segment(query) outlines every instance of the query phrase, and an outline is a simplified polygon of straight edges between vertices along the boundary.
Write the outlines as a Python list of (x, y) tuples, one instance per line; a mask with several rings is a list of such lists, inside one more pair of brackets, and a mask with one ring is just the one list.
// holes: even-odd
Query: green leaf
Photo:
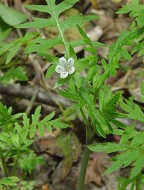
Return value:
[[(79, 40), (77, 40), (69, 42), (72, 47), (82, 46), (86, 46), (87, 44), (87, 42), (81, 39)], [(98, 42), (92, 41), (92, 44), (96, 47), (106, 47), (106, 45), (102, 43)]]
[[(123, 178), (119, 177), (118, 180), (118, 190), (125, 190), (127, 186), (133, 182), (134, 180), (133, 179)], [(133, 183), (130, 189), (130, 190), (134, 190), (134, 183)]]
[(96, 109), (92, 95), (90, 95), (88, 91), (86, 91), (88, 90), (84, 88), (80, 88), (79, 94), (80, 98), (80, 103), (81, 101), (83, 104), (83, 100), (85, 101), (89, 115), (95, 130), (97, 134), (105, 138), (106, 136), (107, 131), (104, 131), (103, 126), (106, 126), (106, 124), (105, 120), (100, 114), (98, 110)]
[(41, 113), (41, 106), (37, 107), (37, 108), (32, 116), (32, 123), (30, 129), (30, 138), (33, 138), (35, 134), (37, 125), (39, 121), (40, 115), (41, 117), (40, 111)]
[(133, 162), (138, 159), (139, 155), (139, 153), (140, 153), (138, 149), (137, 150), (133, 149), (131, 150), (127, 150), (126, 153), (123, 153), (117, 156), (116, 159), (121, 161), (123, 163), (124, 167), (127, 167), (128, 166)]
[(101, 143), (103, 144), (96, 143), (98, 144), (93, 144), (88, 146), (88, 147), (91, 151), (98, 152), (105, 152), (110, 153), (119, 151), (123, 151), (126, 150), (126, 146), (122, 146), (118, 144), (114, 143)]
[(82, 77), (79, 72), (75, 72), (74, 74), (75, 84), (78, 88), (80, 88), (82, 84)]
[(14, 26), (23, 22), (27, 20), (27, 19), (26, 15), (11, 8), (6, 6), (5, 5), (0, 3), (0, 16), (3, 20), (4, 21), (9, 25), (12, 26)]
[(133, 0), (132, 3), (129, 4), (125, 6), (121, 9), (118, 11), (118, 13), (123, 14), (130, 13), (131, 18), (132, 17), (135, 17), (135, 19), (137, 22), (139, 27), (143, 27), (144, 25), (144, 14), (143, 16), (144, 9), (143, 4), (142, 6), (138, 0)]
[(24, 68), (22, 67), (16, 67), (18, 68), (11, 67), (0, 79), (0, 83), (9, 84), (9, 83), (13, 83), (15, 81), (19, 81), (17, 80), (22, 81), (27, 81), (28, 79), (26, 75), (26, 72)]
[(33, 18), (34, 22), (29, 22), (22, 24), (21, 24), (15, 27), (20, 28), (42, 28), (51, 26), (55, 26), (56, 25), (55, 20), (51, 18), (51, 19), (37, 18)]
[(144, 132), (139, 132), (135, 133), (135, 134), (132, 141), (131, 145), (136, 146), (143, 145), (144, 133)]
[[(6, 31), (11, 30), (9, 25), (7, 25), (0, 17), (0, 35), (2, 35), (1, 39), (0, 37), (0, 42), (3, 41), (3, 35)], [(1, 43), (0, 45), (1, 47)]]
[(135, 166), (132, 170), (130, 178), (134, 178), (136, 176), (141, 172), (143, 167), (144, 167), (144, 160), (142, 155), (140, 158), (139, 157), (135, 163)]
[(21, 41), (20, 43), (15, 44), (9, 51), (10, 51), (7, 56), (6, 60), (6, 64), (8, 64), (16, 54), (22, 45)]
[(47, 116), (41, 121), (36, 125), (38, 125), (38, 129), (40, 133), (40, 136), (43, 136), (44, 134), (44, 127), (45, 127), (49, 128), (51, 125), (51, 124), (50, 120), (54, 117), (55, 113), (55, 111), (54, 111)]
[(49, 6), (43, 5), (26, 5), (25, 7), (28, 9), (37, 11), (50, 13), (51, 11)]
[(132, 103), (129, 99), (129, 101), (127, 101), (127, 104), (121, 101), (120, 106), (121, 104), (122, 109), (128, 113), (127, 116), (132, 119), (137, 120), (141, 122), (144, 122), (144, 114), (142, 110), (141, 109), (137, 104), (133, 103), (133, 107), (131, 104)]
[(132, 57), (131, 56), (125, 48), (121, 48), (121, 51), (120, 51), (123, 57), (127, 60), (132, 60)]
[(121, 160), (117, 160), (119, 161), (115, 161), (106, 171), (105, 174), (108, 174), (113, 172), (117, 170), (122, 167), (123, 163), (122, 164)]
[(72, 91), (68, 89), (68, 90), (63, 91), (65, 90), (62, 91), (58, 91), (59, 94), (67, 98), (72, 98), (70, 99), (77, 100), (78, 98), (78, 96), (76, 92), (72, 92)]
[(9, 127), (9, 125), (14, 124), (12, 123), (16, 122), (17, 116), (15, 119), (15, 114), (13, 117), (12, 115), (11, 111), (12, 113), (12, 108), (8, 108), (5, 106), (0, 102), (0, 127)]
[(125, 132), (121, 129), (113, 129), (113, 133), (112, 134), (116, 135), (120, 136), (118, 135), (123, 136), (121, 135)]
[(82, 36), (83, 36), (84, 40), (88, 46), (89, 45), (90, 45), (94, 53), (96, 54), (96, 51), (92, 41), (91, 40), (84, 31), (85, 30), (81, 30), (83, 29), (78, 25), (77, 26), (79, 31)]
[(131, 139), (135, 136), (135, 133), (134, 126), (131, 126), (126, 128), (125, 127), (125, 131), (122, 136), (121, 139), (120, 143), (124, 145)]
[[(76, 27), (76, 25), (80, 25), (84, 24), (89, 21), (97, 19), (98, 17), (94, 15), (83, 16), (79, 14), (72, 16), (71, 15), (62, 21), (59, 18), (62, 12), (67, 10), (73, 6), (79, 0), (68, 0), (61, 2), (63, 3), (56, 4), (54, 0), (49, 0), (45, 6), (38, 5), (34, 5), (26, 6), (29, 8), (33, 10), (39, 11), (46, 12), (51, 16), (47, 19), (41, 18), (33, 18), (33, 22), (29, 22), (22, 24), (19, 25), (18, 28), (33, 28), (31, 27), (38, 28), (51, 27), (55, 26), (57, 30), (58, 28), (59, 33), (57, 37), (52, 39), (47, 40), (45, 39), (43, 40), (39, 39), (39, 42), (34, 40), (31, 41), (28, 45), (26, 49), (27, 54), (34, 52), (37, 52), (38, 54), (43, 56), (43, 51), (46, 57), (47, 55), (47, 50), (54, 47), (54, 46), (59, 44), (63, 44), (66, 48), (66, 54), (67, 52), (70, 56), (69, 47), (70, 44), (72, 47), (76, 46), (74, 47), (80, 46), (80, 43), (72, 43), (76, 41), (75, 40), (71, 42), (70, 41), (65, 39), (65, 35), (66, 29), (72, 27)], [(94, 44), (97, 46), (102, 44), (98, 42)], [(85, 41), (83, 45), (86, 45)]]
[(49, 79), (55, 72), (55, 65), (51, 65), (53, 66), (50, 66), (46, 73), (46, 79)]
[[(118, 93), (113, 96), (112, 95), (111, 90), (109, 89), (104, 91), (102, 90), (101, 89), (99, 94), (100, 108), (100, 112), (103, 117), (104, 117), (107, 122), (112, 123), (117, 126), (123, 128), (126, 126), (116, 119), (116, 118), (120, 117), (119, 116), (119, 114), (117, 110), (117, 104), (120, 97), (121, 93)], [(113, 130), (110, 127), (108, 128), (111, 130)], [(109, 126), (108, 123), (107, 125)]]
[(138, 26), (143, 27), (144, 23), (144, 14), (143, 16), (144, 9), (143, 4), (142, 6), (138, 0), (133, 0), (132, 3), (129, 4), (125, 6), (118, 11), (118, 13), (123, 14), (130, 13), (131, 18), (132, 17), (136, 17), (136, 20), (138, 24)]
[(67, 128), (70, 126), (68, 124), (63, 122), (60, 118), (56, 119), (55, 119), (51, 121), (50, 122), (50, 123), (53, 127), (57, 129)]
[(76, 26), (77, 22), (79, 25), (82, 25), (87, 22), (93, 20), (94, 20), (98, 18), (98, 16), (94, 15), (82, 16), (84, 15), (79, 14), (78, 15), (67, 17), (69, 18), (61, 23), (61, 27), (63, 31), (68, 28), (72, 28), (72, 27)]
[(12, 144), (15, 148), (19, 149), (20, 147), (20, 136), (17, 134), (12, 134), (10, 138)]
[(128, 59), (126, 58), (131, 59), (130, 57), (131, 57), (125, 49), (124, 51), (125, 46), (132, 45), (132, 44), (134, 41), (134, 39), (138, 38), (143, 32), (144, 29), (138, 30), (140, 29), (135, 28), (135, 29), (129, 31), (125, 31), (125, 30), (121, 33), (118, 39), (115, 43), (110, 46), (109, 55), (109, 59), (110, 65), (109, 70), (110, 68), (110, 74), (114, 76), (116, 75), (117, 71), (116, 69), (119, 68), (119, 63), (121, 56), (121, 55), (125, 57), (126, 59)]
[(29, 127), (30, 133), (30, 138), (33, 138), (35, 134), (37, 127), (40, 133), (40, 136), (43, 136), (45, 127), (48, 128), (49, 131), (51, 128), (52, 123), (50, 123), (54, 120), (50, 121), (54, 116), (55, 115), (55, 111), (54, 111), (45, 117), (43, 118), (45, 119), (40, 120), (41, 113), (40, 115), (41, 110), (41, 106), (37, 107), (37, 108), (32, 116), (32, 122), (30, 125), (29, 120), (25, 114), (23, 120), (24, 127), (25, 125), (28, 129)]
[(53, 111), (53, 112), (46, 116), (41, 122), (45, 123), (49, 121), (54, 117), (55, 113), (55, 111)]
[(1, 42), (6, 39), (9, 35), (11, 31), (11, 28), (8, 29), (1, 33), (1, 35), (0, 42)]
[(0, 182), (1, 185), (5, 185), (8, 186), (6, 185), (12, 186), (16, 186), (18, 181), (19, 181), (19, 178), (14, 176), (10, 176), (12, 177), (6, 177), (1, 179)]
[(76, 70), (76, 71), (81, 72), (87, 68), (88, 68), (89, 63), (89, 59), (87, 58), (83, 58), (79, 60), (78, 61), (75, 66)]
[(74, 7), (72, 6), (80, 0), (67, 0), (65, 1), (64, 1), (57, 5), (57, 10), (56, 8), (57, 14), (58, 15), (59, 15), (65, 11), (71, 8), (72, 7)]
[(30, 174), (32, 173), (32, 172), (38, 164), (44, 164), (44, 160), (43, 158), (39, 156), (39, 157), (34, 153), (32, 151), (27, 155), (25, 155), (21, 157), (19, 161), (20, 165), (20, 166), (22, 169)]

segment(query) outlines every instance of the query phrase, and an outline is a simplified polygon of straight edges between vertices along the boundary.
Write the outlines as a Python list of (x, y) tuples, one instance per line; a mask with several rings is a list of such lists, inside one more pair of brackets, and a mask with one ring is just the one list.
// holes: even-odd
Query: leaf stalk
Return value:
[[(52, 15), (55, 20), (56, 23), (60, 34), (62, 40), (66, 50), (66, 52), (69, 58), (70, 55), (69, 54), (69, 49), (63, 34), (63, 31), (59, 23), (59, 20), (55, 14), (53, 8), (52, 11)], [(50, 1), (49, 3), (51, 3), (51, 0)], [(53, 7), (52, 5), (51, 7)]]
[(3, 154), (1, 147), (0, 149), (0, 156), (1, 168), (5, 176), (8, 177), (9, 176), (8, 173), (8, 169), (7, 169), (5, 160)]

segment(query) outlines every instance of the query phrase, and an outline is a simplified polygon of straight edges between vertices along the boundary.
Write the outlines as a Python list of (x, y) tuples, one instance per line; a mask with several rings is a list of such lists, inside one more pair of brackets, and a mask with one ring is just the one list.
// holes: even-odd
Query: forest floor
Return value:
[[(43, 157), (45, 161), (45, 164), (39, 165), (31, 175), (27, 175), (24, 179), (29, 181), (29, 186), (34, 186), (33, 190), (75, 190), (81, 164), (83, 148), (83, 144), (85, 143), (85, 127), (82, 121), (77, 118), (73, 121), (71, 121), (71, 128), (64, 130), (56, 130), (52, 133), (45, 130), (45, 135), (41, 138), (38, 133), (32, 148), (33, 148), (37, 154)], [(41, 90), (42, 95), (41, 98), (37, 98), (33, 104), (28, 114), (31, 115), (38, 105), (42, 104), (42, 116), (44, 117), (52, 111), (55, 110), (57, 115), (60, 114), (68, 114), (66, 111), (69, 104), (68, 100), (64, 100), (64, 108), (61, 108), (56, 105), (55, 100), (59, 100), (61, 98), (54, 92), (53, 94), (53, 87), (58, 76), (56, 74), (51, 78), (46, 81), (45, 76), (46, 70), (50, 67), (50, 63), (34, 54), (30, 55), (28, 60), (25, 61), (25, 58), (21, 52), (18, 56), (21, 61), (25, 64), (29, 79), (29, 83), (20, 83), (12, 84), (4, 89), (0, 83), (0, 99), (5, 105), (13, 107), (15, 113), (26, 111), (31, 103), (31, 98)], [(82, 12), (84, 14), (95, 14), (101, 16), (98, 20), (91, 22), (85, 26), (88, 34), (92, 39), (109, 45), (116, 41), (122, 31), (129, 28), (132, 22), (131, 18), (126, 15), (118, 15), (116, 12), (124, 5), (130, 2), (130, 0), (83, 0), (78, 2), (72, 11)], [(86, 176), (85, 186), (85, 190), (117, 190), (117, 177), (120, 176), (125, 177), (129, 176), (130, 168), (123, 169), (108, 175), (104, 175), (105, 170), (111, 163), (111, 155), (104, 153), (91, 153)], [(133, 61), (122, 62), (117, 76), (110, 79), (107, 83), (112, 86), (112, 91), (120, 90), (124, 90), (124, 95), (127, 99), (131, 95), (135, 97), (135, 100), (138, 104), (143, 106), (140, 99), (140, 81), (144, 80), (144, 76), (142, 73), (144, 66), (142, 60), (134, 54)], [(45, 17), (45, 14), (27, 10), (24, 7), (25, 4), (45, 4), (45, 1), (41, 0), (20, 0), (16, 1), (8, 0), (2, 0), (2, 2), (7, 4), (17, 10), (27, 14), (30, 20), (35, 15)], [(42, 32), (46, 38), (56, 35), (57, 31), (54, 29), (44, 28)], [(98, 48), (97, 51), (99, 57), (107, 58), (108, 48)], [(63, 56), (64, 51), (63, 47), (58, 47), (51, 52), (59, 57)], [(67, 38), (72, 39), (78, 38), (78, 34), (73, 30), (69, 30), (67, 33)], [(80, 47), (77, 50), (78, 57), (82, 57), (87, 55), (87, 53), (84, 49)], [(17, 30), (12, 33), (10, 40), (15, 39), (21, 32), (21, 30)], [(138, 130), (144, 130), (144, 126), (138, 123), (136, 123)], [(117, 141), (116, 137), (109, 137), (106, 141)], [(42, 88), (47, 84), (52, 89), (51, 93), (47, 91), (46, 87)], [(69, 153), (65, 154), (65, 149), (69, 149)], [(126, 123), (131, 123), (131, 120), (125, 120)], [(64, 18), (66, 15), (62, 15)]]

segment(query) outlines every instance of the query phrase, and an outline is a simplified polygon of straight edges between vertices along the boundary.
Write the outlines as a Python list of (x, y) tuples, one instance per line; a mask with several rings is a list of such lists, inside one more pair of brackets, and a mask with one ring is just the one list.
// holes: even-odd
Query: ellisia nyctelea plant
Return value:
[[(119, 10), (119, 13), (125, 14), (130, 12), (130, 16), (134, 17), (133, 24), (129, 30), (124, 30), (113, 44), (109, 48), (108, 59), (104, 58), (100, 59), (97, 54), (97, 46), (106, 47), (101, 43), (92, 41), (83, 29), (83, 26), (86, 22), (98, 19), (96, 15), (90, 15), (84, 16), (80, 13), (74, 16), (70, 16), (64, 20), (60, 21), (60, 15), (67, 10), (73, 7), (79, 0), (65, 0), (58, 4), (53, 0), (46, 0), (47, 5), (27, 5), (28, 9), (46, 13), (50, 16), (47, 18), (34, 17), (32, 22), (28, 22), (15, 26), (18, 28), (31, 28), (42, 29), (46, 27), (56, 27), (59, 32), (57, 37), (47, 39), (42, 37), (41, 31), (34, 33), (27, 33), (24, 37), (20, 37), (16, 40), (7, 44), (0, 48), (0, 55), (8, 53), (6, 63), (10, 62), (16, 54), (18, 50), (22, 47), (27, 55), (34, 53), (44, 58), (51, 63), (46, 75), (47, 79), (51, 77), (55, 73), (59, 74), (55, 86), (55, 88), (65, 85), (65, 90), (58, 89), (59, 94), (73, 101), (85, 124), (86, 128), (86, 142), (84, 145), (84, 150), (81, 169), (76, 190), (84, 190), (84, 183), (89, 157), (91, 151), (101, 152), (104, 151), (108, 153), (119, 152), (114, 159), (112, 166), (107, 169), (105, 173), (110, 173), (123, 167), (127, 167), (132, 164), (131, 174), (129, 179), (118, 179), (118, 190), (125, 190), (130, 185), (131, 190), (138, 190), (142, 189), (143, 181), (144, 177), (143, 173), (144, 159), (144, 132), (136, 131), (134, 126), (129, 126), (121, 122), (120, 118), (130, 118), (144, 123), (144, 114), (138, 105), (130, 100), (123, 100), (121, 92), (112, 92), (111, 87), (105, 83), (112, 76), (116, 76), (120, 63), (121, 59), (132, 61), (134, 53), (138, 52), (139, 56), (144, 56), (143, 46), (144, 36), (143, 38), (144, 28), (144, 7), (140, 4), (138, 0), (134, 0), (129, 4)], [(30, 157), (36, 164), (41, 161), (29, 147), (33, 142), (37, 127), (42, 137), (45, 125), (49, 131), (54, 127), (59, 128), (64, 128), (68, 127), (68, 123), (63, 123), (60, 118), (56, 119), (52, 119), (54, 116), (54, 111), (43, 119), (39, 121), (41, 108), (38, 107), (32, 117), (32, 124), (25, 114), (12, 115), (11, 114), (11, 109), (8, 109), (1, 103), (0, 112), (1, 113), (0, 120), (1, 131), (0, 144), (0, 149), (1, 167), (5, 176), (0, 183), (2, 188), (16, 189), (16, 184), (19, 180), (17, 171), (19, 167), (26, 169), (31, 172), (33, 168), (29, 168), (25, 160), (27, 153), (31, 155)], [(97, 143), (92, 144), (98, 136), (105, 139), (110, 134), (120, 136), (120, 143)], [(65, 35), (66, 30), (73, 27), (77, 28), (81, 36), (79, 40), (68, 41)], [(59, 58), (51, 54), (49, 50), (58, 45), (64, 45), (65, 51), (63, 57)], [(78, 58), (74, 48), (82, 45), (89, 53), (86, 57)], [(16, 161), (13, 174), (9, 174), (7, 163), (8, 158), (12, 158)], [(141, 91), (144, 96), (144, 86), (142, 82)], [(18, 120), (23, 115), (22, 126)], [(121, 112), (116, 108), (121, 107)]]

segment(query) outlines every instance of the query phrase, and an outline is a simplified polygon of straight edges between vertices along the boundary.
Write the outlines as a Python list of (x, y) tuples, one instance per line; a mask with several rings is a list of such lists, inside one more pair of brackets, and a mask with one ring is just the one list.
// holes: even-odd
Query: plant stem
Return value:
[[(85, 146), (85, 148), (83, 154), (82, 163), (79, 177), (78, 181), (77, 190), (82, 190), (84, 189), (84, 185), (86, 173), (87, 168), (89, 159), (90, 152), (92, 152), (88, 149), (89, 148)], [(90, 127), (91, 127), (89, 122), (82, 108), (80, 110), (83, 117), (84, 121), (86, 125), (86, 144), (90, 143), (92, 140), (94, 135), (93, 131), (90, 131)]]
[(82, 108), (80, 108), (81, 113), (83, 117), (85, 123), (88, 128), (90, 126), (89, 121), (88, 121)]
[[(52, 16), (53, 16), (56, 22), (60, 35), (65, 47), (67, 55), (69, 56), (67, 57), (71, 56), (69, 54), (69, 49), (65, 40), (63, 33), (63, 31), (59, 23), (59, 21), (56, 15), (55, 14), (54, 10), (52, 10), (53, 14)], [(48, 2), (51, 4), (51, 1)], [(51, 5), (51, 7), (52, 7), (52, 6)]]
[(64, 38), (64, 36), (58, 21), (59, 20), (55, 18), (57, 24), (60, 34), (61, 37), (65, 47), (68, 57), (71, 56), (69, 54), (69, 50), (66, 42)]
[(84, 150), (82, 162), (80, 174), (78, 181), (77, 190), (83, 190), (84, 188), (85, 177), (88, 164), (89, 159), (90, 151), (86, 146), (85, 149), (86, 150)]
[(31, 99), (30, 103), (25, 112), (27, 116), (30, 114), (31, 110), (36, 99), (39, 91), (39, 89), (37, 89), (35, 93), (33, 95)]
[(15, 162), (15, 164), (13, 170), (13, 175), (16, 176), (17, 172), (18, 161), (20, 156), (20, 153), (18, 151), (17, 156)]
[(6, 177), (8, 177), (8, 172), (5, 161), (2, 150), (0, 147), (0, 157), (1, 167), (3, 172)]
[(136, 183), (136, 190), (140, 190), (140, 185), (141, 177), (141, 173), (140, 173), (137, 178)]

